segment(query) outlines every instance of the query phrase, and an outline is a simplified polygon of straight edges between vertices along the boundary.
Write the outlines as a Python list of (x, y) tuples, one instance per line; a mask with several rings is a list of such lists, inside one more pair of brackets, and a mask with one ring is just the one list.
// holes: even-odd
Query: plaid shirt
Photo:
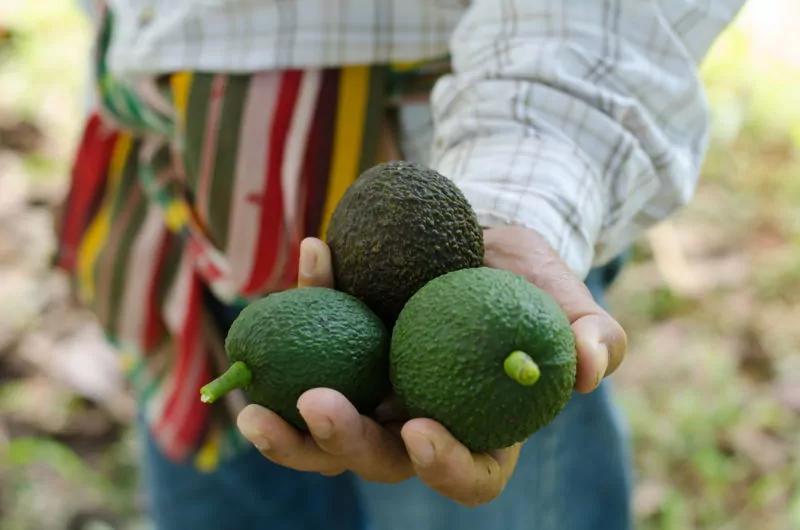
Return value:
[(693, 195), (707, 142), (708, 114), (697, 66), (717, 36), (733, 19), (746, 0), (472, 0), (263, 0), (109, 0), (119, 24), (108, 54), (109, 70), (124, 79), (182, 70), (233, 72), (409, 61), (452, 54), (453, 76), (444, 77), (434, 91), (431, 103), (436, 126), (431, 165), (460, 184), (486, 226), (515, 222), (539, 230), (581, 278), (591, 266), (605, 263), (623, 250), (646, 229), (681, 208)]
[[(303, 235), (323, 235), (326, 219), (353, 177), (374, 163), (380, 111), (387, 99), (398, 109), (401, 143), (407, 156), (424, 161), (457, 182), (486, 226), (515, 223), (538, 230), (580, 277), (616, 256), (644, 230), (682, 207), (693, 195), (707, 142), (708, 112), (696, 67), (714, 40), (738, 12), (744, 0), (476, 0), (467, 8), (460, 0), (225, 0), (108, 0), (114, 30), (100, 32), (98, 80), (101, 107), (112, 114), (116, 123), (93, 114), (77, 157), (58, 258), (61, 267), (73, 271), (82, 299), (97, 312), (111, 340), (119, 347), (158, 444), (175, 461), (193, 457), (200, 468), (213, 468), (220, 458), (242, 446), (228, 420), (244, 404), (241, 394), (233, 394), (218, 413), (198, 401), (198, 388), (225, 367), (219, 337), (211, 337), (202, 295), (205, 285), (227, 304), (241, 302), (293, 285), (298, 243)], [(430, 78), (428, 68), (438, 77), (427, 105), (405, 104)], [(432, 59), (450, 56), (450, 72), (438, 78), (441, 63)]]

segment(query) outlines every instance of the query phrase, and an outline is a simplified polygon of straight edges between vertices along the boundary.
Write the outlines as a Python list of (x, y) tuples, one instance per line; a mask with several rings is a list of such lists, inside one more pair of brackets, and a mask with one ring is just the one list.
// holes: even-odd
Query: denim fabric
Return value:
[(145, 483), (149, 514), (157, 530), (313, 530), (321, 529), (366, 530), (365, 520), (354, 477), (348, 474), (330, 478), (311, 473), (301, 473), (272, 463), (252, 449), (213, 473), (200, 473), (190, 466), (176, 465), (168, 461), (159, 453), (152, 440), (148, 438), (145, 444)]
[[(534, 434), (525, 444), (515, 473), (501, 496), (493, 502), (475, 509), (466, 509), (432, 491), (415, 478), (398, 485), (383, 485), (364, 482), (349, 474), (333, 478), (297, 472), (272, 464), (253, 449), (211, 474), (203, 474), (189, 467), (172, 464), (162, 457), (149, 439), (145, 445), (145, 475), (151, 514), (158, 530), (302, 530), (306, 529), (343, 530), (629, 530), (632, 526), (630, 515), (631, 471), (624, 423), (611, 398), (610, 384), (608, 380), (590, 395), (575, 394), (566, 408), (551, 424)], [(619, 270), (621, 260), (591, 272), (586, 282), (599, 304), (604, 304), (604, 292)], [(220, 320), (230, 322), (235, 316), (235, 311), (220, 307)]]

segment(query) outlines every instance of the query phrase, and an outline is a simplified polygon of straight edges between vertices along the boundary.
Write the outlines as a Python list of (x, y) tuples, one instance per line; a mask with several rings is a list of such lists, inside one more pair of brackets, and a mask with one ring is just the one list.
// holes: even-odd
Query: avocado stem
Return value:
[(215, 379), (204, 386), (200, 389), (201, 401), (205, 403), (212, 403), (233, 390), (246, 387), (250, 384), (252, 377), (252, 372), (242, 361), (236, 361), (228, 369), (228, 370)]
[(538, 366), (532, 358), (526, 353), (522, 351), (513, 351), (504, 361), (504, 369), (507, 376), (518, 383), (524, 386), (531, 386), (539, 380), (541, 374)]

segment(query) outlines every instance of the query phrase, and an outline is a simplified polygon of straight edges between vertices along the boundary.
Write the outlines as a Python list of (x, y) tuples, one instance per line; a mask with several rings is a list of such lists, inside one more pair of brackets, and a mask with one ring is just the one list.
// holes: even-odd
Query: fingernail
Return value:
[(435, 449), (431, 441), (421, 436), (415, 436), (411, 439), (414, 440), (409, 448), (409, 456), (413, 462), (417, 465), (424, 467), (430, 466), (434, 462), (435, 456)]
[(261, 452), (266, 452), (270, 450), (271, 444), (269, 440), (265, 437), (260, 437), (255, 440), (254, 446)]
[(268, 451), (271, 447), (271, 443), (267, 436), (264, 433), (256, 431), (252, 431), (248, 429), (240, 429), (243, 435), (260, 451), (264, 452)]
[(315, 438), (326, 439), (330, 437), (333, 431), (333, 427), (332, 423), (329, 419), (325, 418), (317, 418), (310, 422), (307, 421), (310, 430)]
[(316, 271), (318, 259), (317, 252), (313, 249), (306, 248), (302, 249), (299, 270), (300, 274), (305, 277), (313, 277)]
[(595, 356), (598, 361), (597, 379), (595, 385), (595, 387), (599, 386), (607, 371), (610, 361), (608, 345), (601, 343), (595, 347)]
[(237, 424), (239, 429), (243, 436), (249, 440), (257, 449), (263, 452), (269, 450), (271, 444), (269, 439), (267, 433), (260, 429), (255, 424), (255, 419), (248, 419), (255, 414), (249, 406), (241, 413), (237, 419)]

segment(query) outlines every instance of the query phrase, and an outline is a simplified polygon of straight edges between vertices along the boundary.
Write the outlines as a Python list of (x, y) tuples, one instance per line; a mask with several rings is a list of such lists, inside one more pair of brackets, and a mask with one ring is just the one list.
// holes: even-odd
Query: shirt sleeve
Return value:
[(709, 115), (697, 66), (717, 36), (735, 17), (745, 0), (604, 0), (474, 0), (451, 37), (453, 74), (439, 80), (430, 99), (436, 128), (431, 165), (457, 183), (474, 207), (484, 227), (517, 224), (538, 230), (580, 278), (585, 278), (591, 266), (605, 263), (629, 246), (637, 236), (687, 203), (694, 193), (707, 143)]

